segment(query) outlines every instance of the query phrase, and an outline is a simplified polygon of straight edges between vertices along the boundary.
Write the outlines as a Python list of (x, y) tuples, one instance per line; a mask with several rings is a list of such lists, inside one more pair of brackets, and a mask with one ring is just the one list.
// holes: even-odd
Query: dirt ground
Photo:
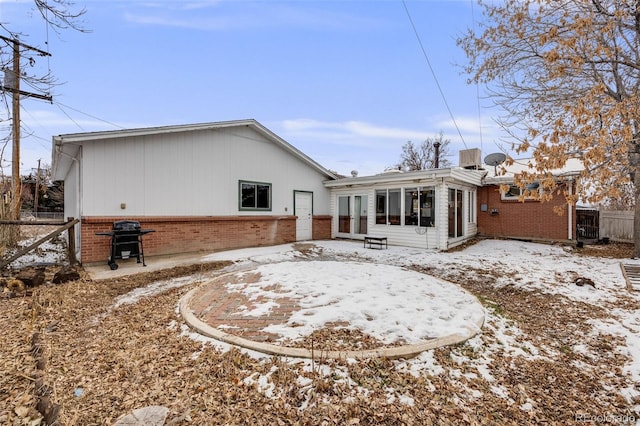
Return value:
[[(513, 402), (490, 391), (494, 384), (459, 363), (460, 357), (477, 357), (478, 348), (465, 344), (433, 350), (433, 358), (446, 370), (444, 374), (411, 374), (398, 368), (394, 360), (376, 359), (354, 363), (318, 359), (311, 365), (276, 358), (257, 360), (234, 349), (224, 352), (185, 336), (175, 306), (190, 286), (175, 288), (131, 304), (114, 305), (119, 296), (158, 281), (192, 275), (195, 282), (207, 279), (226, 264), (212, 263), (141, 274), (112, 280), (92, 281), (85, 278), (65, 284), (39, 286), (21, 297), (0, 300), (0, 424), (17, 425), (59, 424), (64, 425), (109, 425), (132, 409), (159, 404), (169, 409), (166, 425), (491, 425), (586, 424), (576, 413), (589, 412), (634, 417), (633, 408), (617, 390), (630, 385), (622, 370), (628, 359), (616, 351), (620, 337), (590, 334), (592, 319), (606, 318), (609, 308), (640, 309), (635, 298), (623, 299), (599, 308), (570, 300), (564, 297), (493, 286), (498, 271), (429, 268), (428, 273), (455, 282), (476, 295), (486, 308), (516, 324), (524, 334), (515, 338), (559, 350), (558, 359), (516, 357), (506, 351), (485, 366), (496, 382), (518, 398)], [(605, 249), (588, 246), (578, 253), (622, 258), (630, 256), (630, 246), (609, 245)], [(247, 377), (268, 376), (274, 387), (267, 393)], [(413, 395), (411, 405), (389, 397), (389, 389)], [(591, 349), (587, 355), (570, 349), (579, 338)], [(488, 328), (481, 337), (486, 344), (499, 344)], [(533, 400), (533, 409), (525, 410), (519, 408)], [(322, 335), (331, 339), (331, 330), (324, 330)]]

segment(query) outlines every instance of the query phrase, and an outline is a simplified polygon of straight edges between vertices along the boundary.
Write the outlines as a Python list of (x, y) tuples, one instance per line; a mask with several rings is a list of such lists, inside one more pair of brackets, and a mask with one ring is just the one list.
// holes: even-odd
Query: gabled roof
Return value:
[(108, 139), (147, 136), (152, 135), (191, 132), (246, 126), (251, 128), (305, 163), (330, 179), (337, 179), (336, 175), (316, 162), (254, 119), (192, 124), (129, 129), (66, 134), (53, 136), (53, 157), (52, 166), (53, 180), (63, 180), (78, 151), (78, 147), (83, 144)]

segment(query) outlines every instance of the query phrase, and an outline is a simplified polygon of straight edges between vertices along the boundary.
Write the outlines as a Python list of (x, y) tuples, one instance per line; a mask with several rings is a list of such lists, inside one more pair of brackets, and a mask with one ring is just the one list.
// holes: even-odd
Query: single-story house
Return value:
[(518, 202), (501, 196), (500, 187), (506, 176), (491, 176), (491, 168), (481, 167), (479, 149), (460, 152), (460, 166), (403, 173), (396, 170), (370, 176), (340, 177), (320, 165), (255, 120), (233, 121), (59, 135), (53, 138), (52, 180), (64, 180), (65, 216), (82, 220), (76, 229), (77, 258), (83, 263), (105, 261), (110, 255), (111, 239), (97, 233), (109, 232), (116, 221), (128, 220), (140, 222), (142, 228), (156, 230), (143, 238), (145, 255), (158, 255), (270, 245), (317, 239), (341, 238), (364, 239), (364, 235), (387, 237), (388, 244), (443, 250), (460, 244), (478, 235), (571, 240), (573, 227), (554, 213), (551, 203)]
[(331, 238), (330, 191), (323, 182), (337, 179), (335, 175), (254, 120), (235, 121), (59, 135), (53, 138), (52, 179), (65, 181), (65, 216), (82, 219), (76, 234), (77, 257), (82, 263), (106, 260), (110, 253), (111, 239), (95, 233), (111, 231), (114, 221), (128, 220), (138, 221), (143, 229), (152, 229), (157, 232), (144, 235), (143, 240), (145, 255), (157, 255), (278, 244), (302, 240)]
[[(555, 196), (552, 200), (543, 202), (533, 198), (526, 198), (521, 202), (522, 190), (514, 184), (514, 175), (522, 171), (530, 171), (534, 165), (533, 160), (518, 160), (512, 165), (502, 167), (484, 166), (486, 174), (481, 185), (478, 189), (478, 234), (483, 236), (548, 241), (567, 241), (576, 240), (576, 206), (567, 204), (564, 197), (560, 195)], [(582, 163), (576, 159), (570, 159), (562, 169), (550, 171), (570, 193), (575, 193), (580, 173), (583, 168)], [(556, 211), (561, 209), (561, 215)], [(533, 188), (537, 187), (534, 182)]]
[(331, 214), (333, 218), (332, 236), (346, 238), (363, 239), (365, 235), (382, 236), (386, 237), (389, 244), (444, 250), (457, 245), (477, 235), (477, 189), (480, 185), (484, 171), (456, 167), (402, 173), (394, 170), (372, 176), (345, 178), (326, 182), (325, 186), (331, 189)]

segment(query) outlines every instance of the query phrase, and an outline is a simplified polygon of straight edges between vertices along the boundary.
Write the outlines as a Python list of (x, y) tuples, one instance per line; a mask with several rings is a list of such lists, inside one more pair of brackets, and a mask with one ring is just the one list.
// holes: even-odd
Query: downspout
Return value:
[[(76, 209), (77, 210), (79, 217), (75, 219), (81, 219), (82, 215), (81, 207), (82, 205), (81, 201), (82, 193), (81, 164), (78, 158), (74, 156), (68, 154), (62, 150), (60, 145), (55, 145), (55, 149), (56, 153), (70, 159), (77, 164), (78, 168), (78, 174), (77, 178), (78, 182), (78, 196), (76, 202)], [(79, 260), (78, 257), (81, 253), (82, 250), (81, 245), (81, 227), (79, 222), (78, 229), (76, 233), (76, 253), (74, 253), (76, 260)], [(82, 149), (82, 146), (79, 146), (78, 153), (81, 153)]]

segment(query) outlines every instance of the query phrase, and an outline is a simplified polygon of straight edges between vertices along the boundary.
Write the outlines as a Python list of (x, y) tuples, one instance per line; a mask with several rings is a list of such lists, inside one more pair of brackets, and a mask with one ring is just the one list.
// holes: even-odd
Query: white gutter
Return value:
[[(81, 219), (82, 215), (82, 204), (81, 200), (83, 196), (82, 186), (83, 182), (81, 178), (82, 172), (82, 164), (77, 157), (77, 156), (81, 154), (82, 147), (78, 146), (78, 151), (75, 156), (73, 156), (65, 152), (60, 145), (55, 145), (55, 152), (58, 154), (70, 159), (71, 161), (76, 163), (78, 167), (77, 170), (78, 175), (77, 177), (78, 192), (76, 202), (76, 210), (79, 216), (74, 219)], [(81, 228), (80, 224), (77, 224), (76, 237), (75, 245), (76, 249), (76, 253), (73, 254), (77, 259), (81, 259), (81, 253), (82, 249), (81, 245)], [(67, 170), (68, 175), (69, 170)]]

